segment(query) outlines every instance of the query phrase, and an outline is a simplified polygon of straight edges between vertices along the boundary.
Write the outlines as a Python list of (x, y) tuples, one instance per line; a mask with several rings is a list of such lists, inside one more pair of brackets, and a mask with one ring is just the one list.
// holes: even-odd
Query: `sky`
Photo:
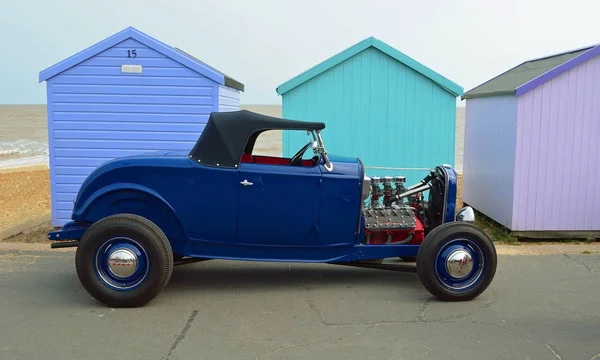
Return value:
[(131, 25), (164, 42), (182, 49), (246, 85), (241, 100), (243, 104), (281, 104), (281, 99), (275, 91), (277, 86), (322, 61), (370, 36), (377, 38), (462, 86), (466, 91), (528, 59), (600, 43), (600, 29), (597, 25), (597, 15), (600, 11), (600, 0), (504, 0), (500, 1), (472, 0), (427, 0), (423, 1), (383, 0), (360, 1), (356, 0), (221, 0), (217, 1), (199, 0), (87, 0), (2, 0), (0, 7), (0, 104), (45, 104), (46, 84), (37, 82), (40, 71)]

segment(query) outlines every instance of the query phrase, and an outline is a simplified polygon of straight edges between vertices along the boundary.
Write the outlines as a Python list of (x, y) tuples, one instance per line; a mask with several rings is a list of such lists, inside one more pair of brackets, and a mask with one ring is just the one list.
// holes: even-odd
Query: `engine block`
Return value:
[(423, 239), (423, 226), (416, 213), (417, 206), (409, 198), (407, 202), (402, 201), (391, 205), (388, 200), (394, 196), (398, 196), (406, 192), (404, 176), (386, 176), (382, 178), (365, 176), (363, 184), (362, 194), (364, 202), (362, 212), (364, 220), (365, 243), (370, 245), (385, 244), (419, 244)]
[(415, 228), (416, 224), (415, 216), (412, 208), (405, 206), (393, 206), (390, 208), (365, 208), (363, 211), (365, 222), (365, 228), (372, 231), (383, 230), (411, 230)]

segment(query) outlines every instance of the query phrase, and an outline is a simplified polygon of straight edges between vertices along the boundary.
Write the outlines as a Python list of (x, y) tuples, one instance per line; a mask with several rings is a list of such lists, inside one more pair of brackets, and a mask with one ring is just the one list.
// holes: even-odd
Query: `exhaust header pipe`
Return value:
[(400, 194), (393, 196), (386, 200), (385, 205), (385, 206), (389, 206), (393, 203), (404, 198), (417, 193), (428, 190), (432, 187), (429, 183), (419, 187), (414, 188), (414, 186), (412, 189)]

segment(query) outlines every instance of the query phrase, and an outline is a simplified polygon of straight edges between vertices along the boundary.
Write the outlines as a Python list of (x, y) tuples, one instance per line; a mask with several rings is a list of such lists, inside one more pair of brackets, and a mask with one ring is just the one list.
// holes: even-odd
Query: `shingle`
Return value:
[(462, 98), (465, 99), (489, 96), (515, 94), (516, 88), (522, 85), (552, 69), (583, 53), (591, 48), (591, 46), (585, 48), (532, 60), (525, 62), (486, 82), (465, 93)]

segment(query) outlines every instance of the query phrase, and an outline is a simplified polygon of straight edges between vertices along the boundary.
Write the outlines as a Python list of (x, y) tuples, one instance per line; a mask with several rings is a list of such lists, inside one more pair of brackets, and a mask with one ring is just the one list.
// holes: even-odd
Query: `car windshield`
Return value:
[(333, 170), (333, 166), (329, 161), (322, 138), (320, 134), (320, 131), (316, 130), (310, 130), (306, 133), (311, 135), (313, 143), (312, 144), (314, 154), (317, 154), (325, 160), (325, 168), (329, 171)]

